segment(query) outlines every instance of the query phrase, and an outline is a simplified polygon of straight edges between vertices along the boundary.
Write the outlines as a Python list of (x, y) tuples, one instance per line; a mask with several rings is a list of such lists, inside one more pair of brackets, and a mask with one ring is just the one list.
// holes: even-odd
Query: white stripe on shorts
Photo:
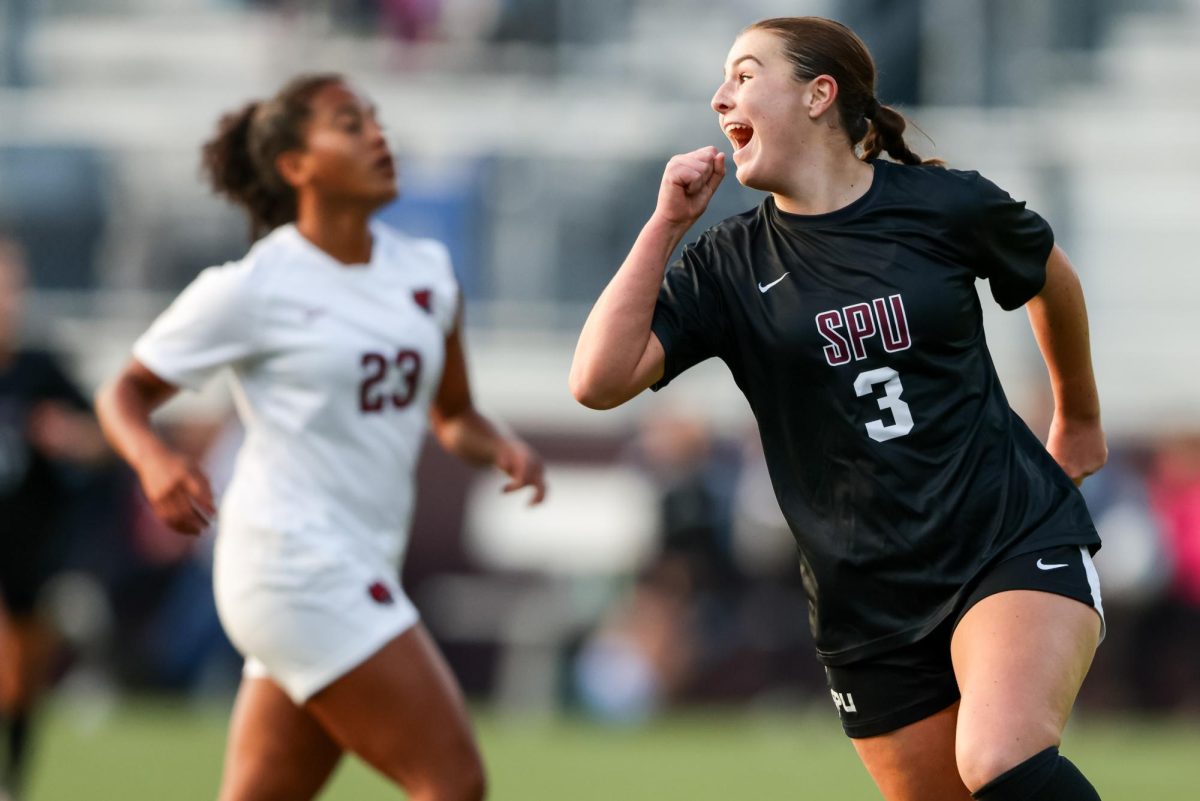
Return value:
[(1099, 578), (1088, 547), (1080, 546), (1082, 560), (1092, 597), (1094, 608), (1100, 616), (1102, 625), (1099, 642), (1103, 642), (1106, 632), (1106, 622), (1102, 602)]

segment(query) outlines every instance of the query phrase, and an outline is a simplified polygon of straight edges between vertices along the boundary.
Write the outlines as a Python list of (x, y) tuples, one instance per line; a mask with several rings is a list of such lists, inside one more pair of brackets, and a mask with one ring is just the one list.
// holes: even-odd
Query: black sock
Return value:
[(4, 747), (5, 764), (3, 773), (0, 777), (0, 785), (14, 793), (21, 792), (31, 725), (30, 713), (22, 711), (6, 717), (6, 740)]
[(1100, 801), (1100, 797), (1092, 785), (1070, 761), (1059, 755), (1057, 747), (1050, 747), (997, 777), (974, 793), (973, 797), (982, 801)]

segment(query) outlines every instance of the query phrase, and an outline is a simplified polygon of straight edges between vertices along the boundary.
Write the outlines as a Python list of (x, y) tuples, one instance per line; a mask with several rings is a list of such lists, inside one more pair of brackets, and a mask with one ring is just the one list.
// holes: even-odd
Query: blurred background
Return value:
[[(499, 482), (427, 447), (404, 582), (477, 708), (497, 798), (872, 798), (874, 791), (842, 734), (813, 651), (792, 542), (774, 503), (749, 409), (720, 364), (706, 363), (673, 383), (670, 390), (601, 414), (575, 405), (565, 385), (575, 338), (588, 310), (652, 210), (663, 165), (672, 154), (710, 144), (729, 150), (708, 104), (730, 44), (743, 26), (769, 15), (819, 14), (845, 21), (869, 43), (879, 68), (878, 97), (908, 115), (913, 150), (986, 175), (1048, 218), (1085, 282), (1111, 462), (1083, 487), (1105, 544), (1097, 557), (1109, 627), (1068, 736), (1106, 800), (1189, 795), (1200, 780), (1200, 508), (1200, 274), (1192, 241), (1200, 219), (1200, 2), (1192, 0), (39, 0), (0, 0), (0, 233), (20, 245), (29, 269), (22, 341), (57, 353), (85, 395), (121, 366), (135, 337), (203, 267), (242, 256), (248, 240), (240, 212), (208, 195), (198, 179), (198, 151), (221, 113), (273, 91), (295, 72), (335, 70), (349, 75), (376, 100), (400, 161), (402, 197), (381, 215), (397, 228), (447, 242), (467, 301), (468, 355), (477, 402), (527, 437), (547, 457), (552, 499), (536, 512), (497, 492)], [(197, 541), (170, 534), (151, 517), (129, 471), (106, 462), (56, 465), (66, 491), (55, 524), (61, 555), (36, 607), (53, 628), (54, 701), (38, 739), (28, 798), (212, 798), (216, 792), (226, 717), (241, 665), (217, 624), (210, 586), (211, 534)], [(983, 292), (989, 343), (1012, 404), (1044, 435), (1052, 408), (1044, 369), (1023, 313), (1003, 314)], [(204, 459), (218, 486), (227, 479), (239, 435), (221, 382), (169, 405), (160, 420), (180, 447)], [(761, 200), (729, 178), (692, 234)], [(384, 798), (390, 792), (358, 766), (348, 767), (324, 798)]]

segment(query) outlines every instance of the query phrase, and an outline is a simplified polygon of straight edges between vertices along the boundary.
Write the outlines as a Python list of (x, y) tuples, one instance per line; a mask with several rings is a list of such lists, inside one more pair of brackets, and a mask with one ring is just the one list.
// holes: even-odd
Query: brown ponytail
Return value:
[(300, 75), (283, 87), (275, 97), (265, 101), (255, 101), (221, 117), (215, 135), (202, 146), (202, 170), (215, 193), (245, 208), (249, 218), (251, 238), (255, 239), (281, 225), (296, 220), (296, 192), (278, 173), (275, 163), (280, 154), (304, 147), (305, 126), (310, 113), (310, 101), (318, 90), (329, 84), (343, 81), (342, 77), (334, 74)]
[(891, 107), (880, 104), (876, 100), (873, 115), (869, 117), (869, 127), (862, 141), (862, 159), (867, 160), (875, 158), (882, 152), (886, 152), (892, 159), (900, 163), (916, 165), (923, 164), (932, 164), (943, 165), (942, 161), (937, 159), (923, 160), (909, 148), (903, 137), (903, 133), (907, 126), (905, 118), (897, 111)]
[(880, 104), (875, 96), (876, 67), (869, 51), (860, 38), (847, 27), (835, 21), (818, 17), (786, 17), (762, 20), (746, 29), (771, 31), (782, 40), (785, 55), (793, 65), (793, 74), (799, 81), (808, 81), (820, 75), (828, 75), (836, 81), (839, 90), (836, 103), (839, 119), (852, 147), (862, 146), (861, 158), (869, 161), (884, 152), (900, 163), (944, 165), (940, 159), (924, 160), (909, 148), (903, 137), (907, 124), (903, 116), (893, 108)]

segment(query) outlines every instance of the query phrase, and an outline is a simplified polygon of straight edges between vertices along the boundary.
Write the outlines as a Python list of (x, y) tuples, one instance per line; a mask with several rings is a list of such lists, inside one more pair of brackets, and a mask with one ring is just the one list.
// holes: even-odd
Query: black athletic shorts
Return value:
[(1010, 590), (1038, 590), (1070, 597), (1095, 608), (1104, 621), (1098, 578), (1087, 547), (1074, 545), (1053, 547), (1004, 559), (973, 582), (956, 611), (928, 635), (915, 643), (851, 664), (826, 668), (828, 684), (845, 733), (852, 738), (864, 738), (888, 733), (925, 718), (953, 704), (960, 696), (951, 660), (950, 641), (957, 623), (974, 604), (991, 595)]
[(33, 613), (46, 584), (62, 571), (66, 562), (68, 539), (66, 534), (60, 529), (51, 528), (34, 532), (22, 531), (18, 536), (6, 531), (0, 531), (0, 601), (11, 616), (23, 617)]

